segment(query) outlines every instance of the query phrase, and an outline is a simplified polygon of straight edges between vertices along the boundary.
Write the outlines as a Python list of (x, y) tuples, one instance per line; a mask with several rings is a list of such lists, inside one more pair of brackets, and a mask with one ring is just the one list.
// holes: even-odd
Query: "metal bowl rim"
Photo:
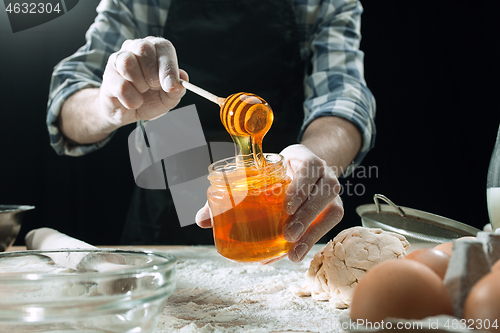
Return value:
[[(465, 232), (469, 233), (473, 235), (477, 235), (481, 230), (461, 222), (445, 217), (431, 213), (401, 206), (397, 206), (405, 213), (405, 216), (412, 217), (421, 218), (433, 221), (446, 226), (452, 227)], [(377, 213), (376, 206), (375, 204), (364, 204), (366, 205), (361, 205), (356, 208), (356, 213), (362, 218), (367, 213)], [(379, 204), (380, 208), (380, 214), (385, 213), (389, 213), (398, 214), (389, 204)], [(383, 225), (385, 223), (379, 222)]]
[(27, 205), (23, 205), (5, 204), (1, 204), (0, 207), (0, 214), (9, 213), (21, 212), (31, 210), (35, 208), (35, 206)]

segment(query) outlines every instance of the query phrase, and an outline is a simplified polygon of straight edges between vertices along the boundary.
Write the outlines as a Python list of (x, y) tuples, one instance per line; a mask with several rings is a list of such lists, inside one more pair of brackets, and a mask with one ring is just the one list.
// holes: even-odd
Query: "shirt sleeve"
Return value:
[(51, 80), (46, 122), (48, 127), (51, 145), (59, 155), (81, 156), (100, 148), (108, 142), (113, 134), (102, 141), (94, 144), (84, 145), (77, 145), (70, 142), (61, 134), (58, 125), (58, 118), (62, 106), (66, 99), (76, 92), (82, 89), (100, 87), (105, 66), (111, 53), (116, 52), (125, 40), (135, 38), (140, 30), (140, 24), (133, 13), (133, 1), (102, 0), (97, 9), (98, 15), (86, 34), (86, 44), (75, 53), (62, 61), (54, 68)]
[(363, 141), (361, 149), (350, 166), (342, 173), (347, 176), (357, 167), (370, 149), (374, 146), (376, 129), (374, 121), (376, 105), (374, 97), (366, 85), (364, 77), (363, 52), (359, 50), (359, 46), (361, 38), (360, 29), (360, 20), (363, 6), (357, 1), (353, 0), (341, 1), (320, 1), (321, 5), (307, 6), (306, 21), (309, 25), (308, 32), (308, 40), (306, 69), (304, 110), (305, 114), (304, 122), (299, 135), (299, 141), (307, 127), (313, 120), (323, 116), (337, 116), (347, 119), (357, 126), (362, 135)]

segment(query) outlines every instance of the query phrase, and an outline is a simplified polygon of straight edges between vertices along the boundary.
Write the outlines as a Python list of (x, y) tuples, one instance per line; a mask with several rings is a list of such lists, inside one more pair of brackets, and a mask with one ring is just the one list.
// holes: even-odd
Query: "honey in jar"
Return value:
[(216, 249), (221, 255), (231, 260), (244, 262), (263, 261), (282, 256), (288, 252), (291, 244), (284, 239), (283, 232), (283, 227), (289, 215), (284, 211), (284, 199), (287, 187), (291, 180), (287, 175), (282, 156), (277, 154), (263, 154), (267, 164), (262, 167), (257, 166), (254, 158), (246, 158), (240, 155), (213, 163), (209, 168), (209, 178), (211, 185), (207, 191), (208, 201), (213, 217), (213, 229)]

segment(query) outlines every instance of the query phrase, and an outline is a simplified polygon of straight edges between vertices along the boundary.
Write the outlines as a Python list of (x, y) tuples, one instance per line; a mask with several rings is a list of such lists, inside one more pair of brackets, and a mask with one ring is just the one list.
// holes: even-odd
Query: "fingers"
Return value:
[(184, 93), (184, 89), (179, 81), (180, 75), (184, 79), (188, 79), (187, 72), (179, 70), (178, 65), (176, 52), (174, 47), (171, 42), (162, 38), (148, 37), (144, 39), (130, 40), (125, 41), (119, 51), (111, 55), (109, 59), (107, 69), (113, 69), (122, 77), (133, 85), (139, 93), (144, 93), (149, 90), (163, 90), (168, 93), (172, 93), (171, 99), (181, 98)]
[[(125, 41), (121, 49), (125, 48), (136, 60), (140, 72), (141, 84), (146, 86), (147, 89), (158, 90), (161, 88), (159, 80), (157, 58), (157, 54), (155, 45), (150, 40), (140, 39), (141, 40)], [(117, 69), (121, 69), (118, 65)], [(139, 75), (137, 75), (137, 76), (139, 80)]]
[[(161, 87), (166, 93), (175, 92), (179, 93), (183, 88), (179, 81), (180, 73), (175, 48), (171, 42), (163, 38), (151, 37), (133, 41), (127, 45), (127, 49), (135, 54), (139, 59), (146, 80), (153, 90), (157, 90)], [(183, 74), (188, 74), (183, 71)]]
[(166, 92), (179, 92), (183, 90), (183, 86), (179, 83), (179, 71), (176, 52), (174, 47), (170, 41), (163, 39), (158, 39), (154, 44), (156, 48), (157, 56), (159, 78), (162, 89)]
[[(323, 210), (338, 194), (340, 186), (338, 181), (331, 169), (325, 168), (322, 176), (311, 186), (309, 180), (304, 180), (304, 186), (307, 186), (306, 195), (300, 194), (290, 201), (296, 204), (296, 198), (299, 198), (301, 205), (290, 218), (284, 230), (284, 236), (288, 241), (293, 242), (300, 238), (305, 231)], [(300, 181), (300, 178), (293, 181)]]
[(284, 227), (284, 238), (293, 244), (289, 252), (290, 261), (301, 261), (313, 245), (343, 218), (343, 209), (341, 200), (338, 194), (340, 190), (340, 185), (334, 172), (324, 161), (303, 145), (292, 145), (280, 152), (285, 158), (288, 173), (293, 180), (288, 187), (285, 199), (285, 208), (290, 217)]
[(188, 73), (181, 69), (179, 69), (179, 75), (180, 79), (184, 79), (182, 80), (189, 82), (189, 77)]
[(327, 171), (326, 164), (323, 160), (316, 158), (305, 159), (299, 163), (293, 177), (293, 179), (288, 188), (285, 200), (287, 213), (293, 215), (316, 189), (315, 187), (323, 185), (316, 183), (326, 181), (326, 179), (322, 179), (324, 175)]
[(144, 100), (142, 95), (131, 82), (127, 80), (115, 71), (106, 71), (104, 74), (103, 83), (101, 91), (107, 96), (111, 98), (116, 98), (125, 108), (130, 109), (137, 109), (143, 104)]
[[(163, 105), (169, 110), (175, 107), (179, 103), (181, 98), (185, 95), (186, 91), (182, 86), (182, 90), (173, 92), (167, 93), (162, 90), (161, 91), (161, 97)], [(184, 80), (189, 82), (189, 77), (187, 73), (183, 70), (179, 68), (179, 74), (180, 78)]]
[(208, 204), (208, 202), (206, 202), (205, 206), (198, 211), (196, 215), (195, 220), (198, 225), (199, 226), (203, 228), (211, 228), (212, 226), (212, 220), (210, 210)]
[(309, 149), (304, 146), (300, 144), (294, 144), (296, 145), (291, 145), (287, 147), (279, 153), (284, 157), (284, 163), (287, 167), (287, 174), (290, 178), (294, 179), (294, 174), (302, 160), (303, 160), (304, 156), (310, 155), (314, 155)]
[[(280, 154), (284, 156), (287, 167), (287, 174), (293, 179), (287, 190), (285, 201), (285, 208), (288, 214), (293, 215), (302, 205), (308, 198), (311, 193), (318, 189), (322, 191), (329, 188), (328, 184), (334, 192), (330, 199), (332, 199), (340, 190), (340, 185), (333, 170), (327, 166), (325, 161), (320, 158), (303, 145), (298, 144), (286, 147)], [(319, 179), (322, 182), (318, 183)]]
[(311, 225), (299, 239), (292, 246), (289, 251), (289, 259), (293, 262), (301, 262), (316, 242), (317, 242), (336, 225), (340, 222), (343, 217), (344, 211), (342, 202), (340, 196), (336, 196), (334, 200), (329, 203), (326, 208), (322, 211)]
[[(305, 148), (296, 147), (294, 156), (301, 160), (299, 163), (289, 160), (290, 162), (295, 163), (295, 168), (292, 182), (288, 185), (285, 201), (286, 203), (285, 208), (288, 214), (292, 215), (284, 228), (284, 235), (286, 240), (290, 242), (295, 242), (304, 234), (311, 224), (316, 218), (338, 194), (340, 190), (340, 185), (336, 176), (332, 169), (326, 166), (325, 162), (314, 154)], [(286, 155), (291, 152), (282, 151)]]

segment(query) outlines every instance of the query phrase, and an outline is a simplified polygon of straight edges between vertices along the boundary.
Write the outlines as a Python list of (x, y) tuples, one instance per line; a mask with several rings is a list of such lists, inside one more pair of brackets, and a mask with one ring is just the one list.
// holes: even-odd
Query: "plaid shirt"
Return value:
[[(305, 79), (304, 122), (299, 134), (299, 142), (306, 127), (315, 119), (322, 116), (337, 116), (350, 120), (360, 129), (363, 139), (361, 151), (353, 162), (352, 167), (358, 165), (369, 150), (373, 147), (375, 138), (375, 101), (364, 80), (363, 53), (359, 49), (360, 37), (360, 19), (362, 11), (362, 5), (357, 0), (292, 0), (299, 32), (301, 55), (306, 64)], [(101, 85), (104, 69), (110, 54), (118, 51), (125, 40), (141, 38), (148, 36), (162, 36), (164, 26), (167, 20), (171, 0), (102, 0), (97, 9), (98, 16), (85, 35), (87, 43), (74, 54), (63, 60), (55, 67), (52, 78), (48, 105), (47, 122), (51, 144), (58, 154), (77, 156), (83, 155), (102, 147), (110, 140), (111, 136), (95, 144), (75, 146), (67, 141), (58, 129), (57, 119), (64, 101), (75, 92), (85, 88), (95, 88)]]

